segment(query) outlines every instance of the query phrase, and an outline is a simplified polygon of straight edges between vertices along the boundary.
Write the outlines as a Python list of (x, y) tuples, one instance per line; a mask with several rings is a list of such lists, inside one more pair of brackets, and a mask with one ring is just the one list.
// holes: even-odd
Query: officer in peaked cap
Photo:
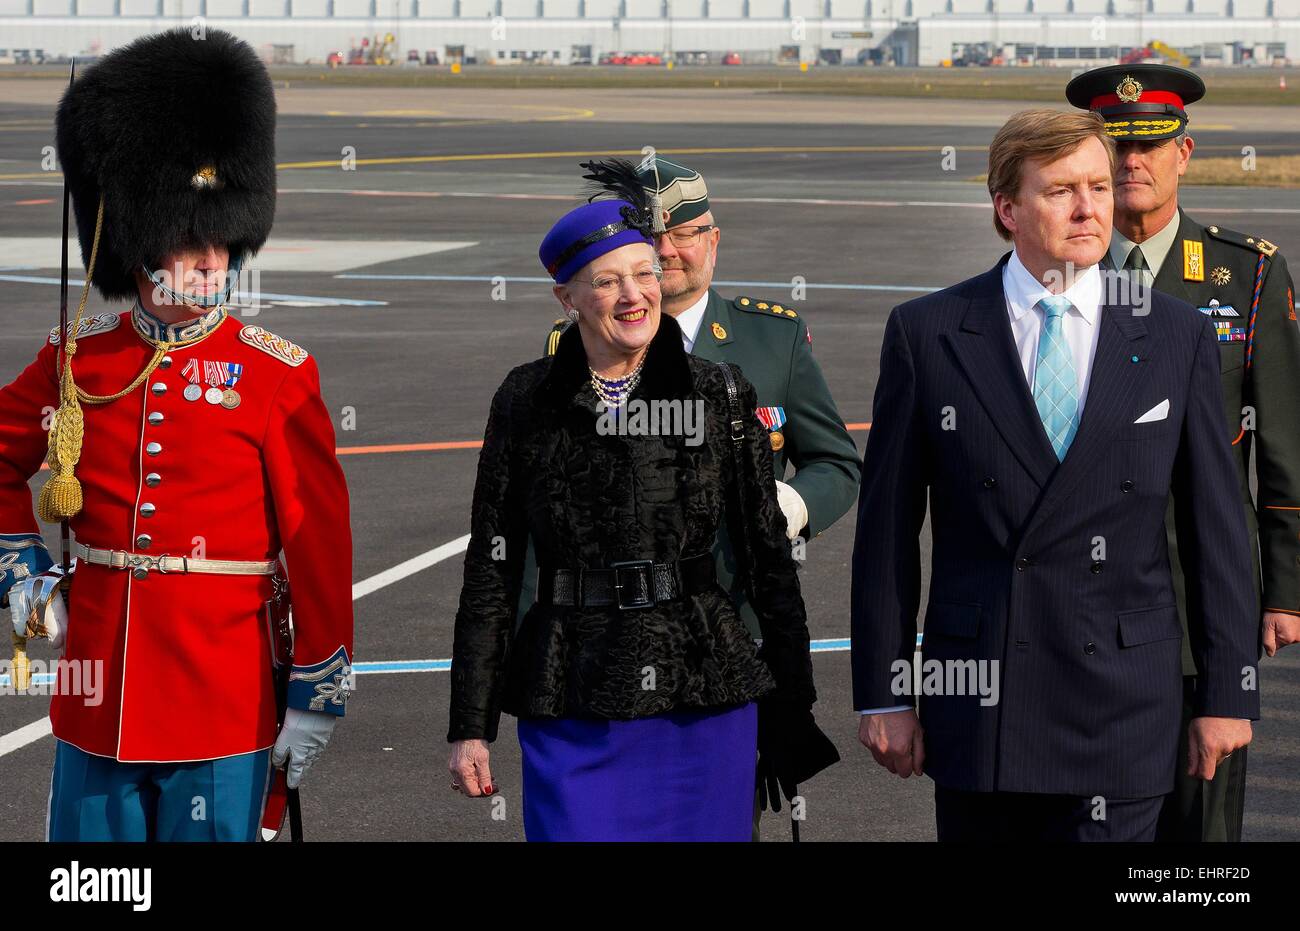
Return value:
[[(1293, 283), (1280, 251), (1267, 239), (1196, 221), (1178, 205), (1178, 187), (1195, 147), (1187, 131), (1187, 106), (1204, 97), (1205, 85), (1195, 73), (1168, 65), (1142, 64), (1098, 68), (1072, 79), (1065, 92), (1073, 105), (1099, 112), (1118, 147), (1113, 236), (1103, 267), (1122, 271), (1144, 284), (1182, 299), (1215, 320), (1225, 402), (1225, 428), (1238, 453), (1236, 475), (1223, 476), (1222, 493), (1241, 498), (1252, 535), (1263, 647), (1269, 654), (1300, 639), (1300, 428), (1300, 333), (1295, 316)], [(1156, 839), (1186, 841), (1241, 839), (1247, 750), (1237, 750), (1208, 782), (1188, 774), (1186, 727), (1196, 713), (1197, 671), (1186, 636), (1184, 577), (1176, 544), (1176, 525), (1171, 505), (1166, 524), (1177, 598), (1184, 621), (1185, 720), (1175, 790), (1165, 801)], [(1258, 495), (1252, 499), (1248, 475), (1252, 448), (1255, 454)]]
[[(0, 391), (0, 548), (16, 556), (0, 575), (18, 642), (46, 636), (63, 654), (50, 713), (56, 748), (47, 824), (50, 840), (255, 840), (274, 765), (286, 764), (292, 788), (328, 741), (351, 688), (351, 547), (347, 492), (314, 358), (290, 341), (230, 317), (226, 308), (240, 265), (268, 239), (275, 208), (274, 95), (267, 71), (250, 46), (226, 32), (179, 29), (140, 38), (91, 65), (68, 89), (57, 110), (57, 149), (76, 216), (86, 281), (73, 321), (53, 330), (33, 363)], [(45, 459), (52, 470), (36, 508), (43, 521), (70, 523), (76, 567), (69, 583), (44, 548), (27, 486)], [(126, 312), (85, 313), (91, 282), (105, 299), (134, 301)], [(295, 608), (292, 655), (274, 648), (288, 640), (286, 588), (291, 581)], [(91, 672), (95, 694), (73, 672)], [(44, 412), (58, 408), (47, 436)]]

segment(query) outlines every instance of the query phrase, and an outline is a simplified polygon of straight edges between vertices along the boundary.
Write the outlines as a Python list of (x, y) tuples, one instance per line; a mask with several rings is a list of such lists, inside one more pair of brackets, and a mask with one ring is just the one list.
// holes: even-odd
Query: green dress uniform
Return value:
[[(821, 534), (847, 512), (856, 498), (860, 474), (860, 454), (840, 415), (812, 349), (808, 327), (796, 311), (780, 303), (742, 296), (730, 301), (710, 287), (706, 308), (691, 352), (703, 359), (737, 363), (757, 390), (759, 407), (781, 409), (785, 421), (769, 427), (776, 476), (783, 477), (788, 463), (796, 470), (787, 482), (804, 498), (809, 520), (799, 534), (806, 540)], [(724, 525), (714, 547), (719, 582), (731, 595), (754, 638), (760, 637), (757, 617), (747, 600), (742, 579), (737, 578), (734, 553)], [(530, 543), (517, 617), (521, 618), (535, 596), (536, 562)], [(546, 342), (546, 355), (553, 355), (560, 333), (570, 325), (568, 318), (557, 320)]]
[[(1223, 493), (1239, 495), (1258, 548), (1252, 551), (1259, 610), (1300, 614), (1300, 391), (1300, 333), (1294, 309), (1294, 286), (1284, 260), (1272, 243), (1217, 226), (1202, 227), (1180, 209), (1177, 218), (1142, 244), (1142, 256), (1134, 256), (1133, 244), (1116, 230), (1103, 266), (1137, 271), (1146, 285), (1186, 301), (1214, 320), (1219, 344), (1227, 432), (1238, 454), (1236, 476), (1223, 476)], [(1106, 66), (1083, 73), (1070, 81), (1065, 94), (1073, 105), (1099, 113), (1108, 135), (1118, 142), (1157, 142), (1180, 136), (1188, 125), (1187, 106), (1203, 98), (1206, 86), (1196, 73), (1161, 63)], [(1240, 841), (1244, 807), (1246, 748), (1240, 749), (1217, 767), (1215, 778), (1207, 782), (1186, 775), (1187, 736), (1197, 675), (1187, 632), (1184, 578), (1176, 543), (1176, 525), (1171, 503), (1166, 522), (1170, 559), (1183, 628), (1184, 714), (1174, 792), (1167, 796), (1157, 831), (1157, 841)], [(1253, 499), (1249, 487), (1249, 463), (1254, 449), (1258, 495)]]
[[(1174, 236), (1151, 284), (1156, 289), (1186, 301), (1213, 318), (1218, 331), (1226, 429), (1237, 453), (1237, 475), (1224, 478), (1224, 494), (1237, 494), (1244, 503), (1248, 528), (1259, 544), (1254, 556), (1260, 610), (1300, 614), (1300, 427), (1300, 329), (1294, 312), (1294, 286), (1283, 256), (1268, 241), (1217, 226), (1202, 227), (1180, 209)], [(1162, 813), (1158, 839), (1185, 841), (1241, 840), (1247, 751), (1243, 747), (1221, 765), (1210, 783), (1185, 775), (1186, 731), (1184, 727), (1176, 786)], [(1190, 720), (1196, 670), (1186, 632), (1186, 604), (1172, 503), (1166, 521), (1170, 558), (1184, 631), (1183, 664), (1187, 694), (1184, 725)], [(1132, 246), (1117, 233), (1107, 260), (1114, 268), (1133, 264), (1119, 255)], [(1248, 482), (1251, 450), (1255, 451), (1258, 497), (1253, 499)]]

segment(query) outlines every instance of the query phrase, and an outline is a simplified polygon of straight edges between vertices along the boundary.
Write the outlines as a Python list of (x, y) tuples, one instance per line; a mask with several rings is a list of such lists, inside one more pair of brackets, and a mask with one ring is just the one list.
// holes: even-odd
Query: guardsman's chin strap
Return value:
[(160, 291), (171, 303), (181, 303), (208, 308), (214, 308), (227, 302), (238, 281), (246, 254), (241, 253), (227, 270), (224, 284), (221, 290), (210, 295), (199, 295), (175, 291), (163, 283), (160, 271), (153, 271), (145, 266), (140, 266), (159, 293)]
[[(71, 364), (77, 349), (76, 337), (87, 301), (93, 276), (102, 229), (104, 206), (102, 194), (98, 206), (94, 237), (85, 280), (75, 320), (60, 337), (62, 349), (60, 371), (60, 404), (51, 421), (46, 460), (53, 475), (42, 489), (37, 503), (37, 514), (43, 522), (55, 523), (72, 518), (79, 513), (83, 505), (83, 491), (74, 471), (81, 454), (84, 436), (84, 417), (81, 404), (100, 405), (116, 400), (133, 392), (154, 372), (168, 351), (204, 338), (205, 333), (184, 341), (155, 342), (153, 357), (141, 372), (126, 388), (112, 395), (91, 395), (76, 385)], [(151, 281), (173, 300), (204, 306), (219, 305), (227, 299), (244, 260), (242, 254), (227, 275), (224, 288), (218, 293), (205, 297), (179, 294), (164, 286), (153, 272), (148, 273)]]

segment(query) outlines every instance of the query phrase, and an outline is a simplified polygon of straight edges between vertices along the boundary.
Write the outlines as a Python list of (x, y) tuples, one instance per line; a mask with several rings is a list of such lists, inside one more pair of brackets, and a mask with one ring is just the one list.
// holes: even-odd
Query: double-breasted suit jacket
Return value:
[(1184, 566), (1188, 568), (1190, 641), (1202, 674), (1196, 699), (1197, 714), (1255, 719), (1260, 704), (1254, 678), (1256, 632), (1245, 522), (1236, 492), (1236, 471), (1225, 429), (1218, 349), (1212, 322), (1184, 303), (1154, 291), (1147, 309), (1104, 303), (1086, 402), (1076, 436), (1060, 463), (1045, 434), (1013, 342), (1001, 275), (1009, 254), (990, 272), (895, 308), (887, 324), (860, 494), (852, 598), (854, 704), (861, 709), (907, 704), (912, 697), (899, 694), (895, 660), (912, 662), (920, 591), (919, 536), (929, 503), (934, 561), (924, 628), (923, 661), (973, 661), (996, 673), (996, 702), (949, 687), (919, 697), (928, 774), (948, 788), (1147, 798), (1172, 789), (1182, 698), (1179, 619), (1163, 526), (1166, 502), (1174, 497)]

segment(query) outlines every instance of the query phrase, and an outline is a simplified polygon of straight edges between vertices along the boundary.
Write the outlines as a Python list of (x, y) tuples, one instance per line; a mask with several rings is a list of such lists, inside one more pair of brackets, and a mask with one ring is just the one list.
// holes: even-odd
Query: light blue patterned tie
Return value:
[(1045, 316), (1038, 346), (1033, 393), (1035, 404), (1046, 432), (1059, 460), (1063, 460), (1077, 430), (1078, 424), (1078, 390), (1071, 350), (1063, 331), (1063, 319), (1066, 312), (1073, 306), (1067, 298), (1052, 296), (1040, 300), (1036, 306), (1043, 309)]

